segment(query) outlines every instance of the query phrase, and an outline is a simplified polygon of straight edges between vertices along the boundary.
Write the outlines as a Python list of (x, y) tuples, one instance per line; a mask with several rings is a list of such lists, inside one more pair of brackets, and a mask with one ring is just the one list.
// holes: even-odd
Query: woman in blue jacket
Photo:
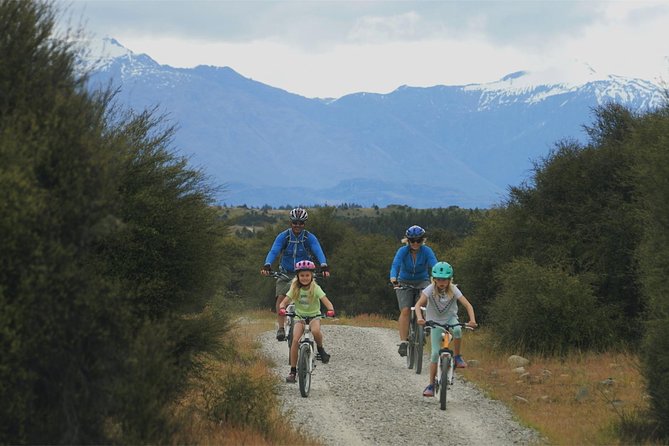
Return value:
[[(430, 284), (430, 272), (433, 266), (437, 263), (437, 259), (432, 249), (425, 245), (425, 230), (419, 226), (414, 225), (407, 229), (402, 240), (404, 245), (397, 250), (390, 271), (390, 281), (395, 287), (400, 312), (399, 325), (400, 342), (398, 352), (402, 356), (406, 356), (408, 343), (407, 342), (410, 318), (410, 309), (419, 298), (421, 290)], [(411, 286), (415, 288), (399, 288), (403, 286)]]
[(326, 259), (320, 244), (315, 235), (305, 230), (305, 223), (309, 216), (305, 208), (296, 208), (290, 211), (290, 217), (291, 227), (278, 234), (266, 257), (263, 267), (260, 271), (262, 275), (269, 275), (271, 271), (271, 265), (280, 254), (279, 270), (287, 275), (286, 279), (278, 278), (276, 282), (276, 304), (278, 329), (277, 334), (277, 340), (281, 341), (285, 340), (285, 331), (284, 327), (285, 317), (279, 314), (279, 306), (286, 296), (292, 280), (295, 275), (294, 264), (304, 260), (310, 260), (318, 263), (323, 277), (329, 277), (329, 270)]

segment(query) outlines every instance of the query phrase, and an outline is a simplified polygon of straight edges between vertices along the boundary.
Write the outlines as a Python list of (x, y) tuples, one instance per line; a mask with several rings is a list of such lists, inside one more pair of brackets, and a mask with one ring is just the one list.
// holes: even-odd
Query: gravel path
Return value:
[[(312, 376), (312, 386), (309, 398), (302, 398), (297, 384), (282, 384), (281, 396), (284, 405), (297, 427), (318, 437), (327, 445), (406, 445), (412, 443), (424, 445), (454, 445), (458, 444), (491, 445), (542, 444), (537, 433), (516, 423), (511, 413), (502, 403), (488, 399), (471, 384), (466, 382), (456, 375), (456, 383), (449, 389), (447, 411), (440, 411), (438, 398), (424, 398), (422, 392), (428, 381), (427, 359), (421, 376), (407, 369), (405, 359), (397, 354), (397, 334), (394, 329), (328, 325), (323, 327), (326, 349), (332, 356), (330, 363), (317, 365)], [(265, 332), (260, 336), (264, 353), (279, 366), (274, 369), (283, 381), (289, 370), (287, 343), (275, 341), (274, 332)], [(422, 432), (418, 438), (414, 432)]]

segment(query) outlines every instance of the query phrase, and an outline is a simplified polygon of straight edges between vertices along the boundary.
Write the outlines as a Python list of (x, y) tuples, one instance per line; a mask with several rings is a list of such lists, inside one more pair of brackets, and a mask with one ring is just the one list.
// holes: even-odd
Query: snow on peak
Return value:
[(559, 85), (564, 88), (569, 88), (578, 87), (594, 81), (608, 79), (609, 76), (598, 73), (592, 66), (587, 63), (576, 60), (568, 63), (557, 66), (550, 66), (535, 70), (526, 70), (514, 72), (503, 77), (498, 81), (485, 84), (478, 86), (488, 90), (520, 90), (525, 91), (540, 86), (550, 86)]
[(109, 65), (116, 59), (124, 57), (131, 59), (136, 57), (135, 53), (125, 47), (114, 38), (107, 36), (101, 39), (97, 38), (88, 39), (80, 43), (87, 49), (85, 57), (85, 65), (97, 69), (101, 69)]

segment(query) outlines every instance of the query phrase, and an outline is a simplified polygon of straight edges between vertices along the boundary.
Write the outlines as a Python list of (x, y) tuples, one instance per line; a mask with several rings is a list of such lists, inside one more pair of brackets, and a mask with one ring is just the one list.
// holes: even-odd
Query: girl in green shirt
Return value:
[(285, 315), (285, 307), (292, 302), (295, 306), (295, 324), (293, 328), (292, 344), (290, 348), (290, 372), (285, 381), (292, 383), (296, 382), (298, 347), (299, 341), (304, 329), (304, 323), (309, 322), (311, 330), (317, 345), (317, 349), (324, 364), (329, 363), (330, 355), (323, 349), (323, 337), (320, 328), (320, 306), (322, 302), (327, 309), (326, 316), (331, 317), (335, 316), (333, 305), (324, 292), (314, 279), (315, 264), (307, 260), (295, 263), (296, 276), (292, 281), (289, 291), (279, 307), (279, 315)]

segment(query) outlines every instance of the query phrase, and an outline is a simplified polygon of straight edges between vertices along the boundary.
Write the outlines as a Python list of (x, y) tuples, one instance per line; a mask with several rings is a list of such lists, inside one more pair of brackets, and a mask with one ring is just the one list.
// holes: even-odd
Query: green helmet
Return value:
[(439, 279), (451, 279), (453, 276), (453, 268), (449, 263), (445, 262), (437, 262), (432, 269), (432, 277)]

